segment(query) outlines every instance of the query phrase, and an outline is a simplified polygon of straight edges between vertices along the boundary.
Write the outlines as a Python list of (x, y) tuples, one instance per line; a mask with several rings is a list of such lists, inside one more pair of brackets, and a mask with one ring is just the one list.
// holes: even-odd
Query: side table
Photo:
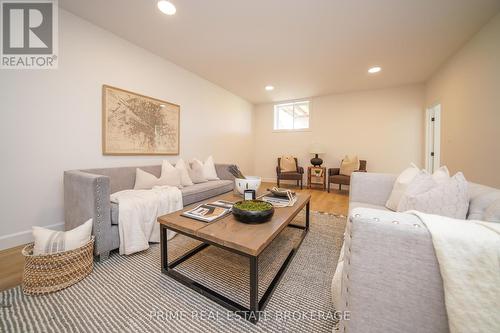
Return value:
[(322, 190), (326, 190), (326, 182), (327, 180), (326, 167), (318, 167), (310, 166), (309, 165), (307, 174), (308, 184), (308, 188), (312, 188), (312, 186), (318, 185), (322, 186)]

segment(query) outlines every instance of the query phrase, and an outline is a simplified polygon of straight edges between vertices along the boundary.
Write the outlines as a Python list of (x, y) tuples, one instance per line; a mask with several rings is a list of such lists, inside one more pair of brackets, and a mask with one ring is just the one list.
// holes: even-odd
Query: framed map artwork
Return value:
[(102, 149), (104, 155), (179, 155), (180, 106), (164, 101), (103, 84), (102, 93)]

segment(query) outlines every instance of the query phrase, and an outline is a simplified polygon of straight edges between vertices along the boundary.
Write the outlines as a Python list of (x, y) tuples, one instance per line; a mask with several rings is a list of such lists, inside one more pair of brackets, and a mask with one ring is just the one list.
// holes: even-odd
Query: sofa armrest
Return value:
[(350, 195), (349, 202), (361, 202), (380, 206), (384, 206), (392, 191), (393, 186), (397, 176), (392, 174), (371, 173), (363, 172), (354, 172), (351, 176)]
[(328, 175), (330, 176), (339, 175), (340, 173), (340, 168), (329, 168), (328, 171)]
[(228, 168), (233, 165), (231, 164), (215, 164), (216, 172), (218, 177), (222, 180), (230, 180), (232, 181), (236, 178), (229, 172)]
[(67, 230), (72, 229), (82, 224), (92, 217), (93, 223), (92, 232), (95, 236), (94, 253), (96, 255), (105, 254), (113, 248), (112, 241), (110, 211), (110, 177), (78, 171), (66, 171), (64, 174), (64, 195), (65, 229)]
[(346, 226), (343, 268), (341, 275), (341, 292), (338, 311), (350, 311), (350, 320), (341, 322), (348, 332), (448, 332), (448, 323), (444, 299), (444, 293), (442, 281), (430, 234), (423, 223), (414, 215), (363, 208), (359, 208), (354, 210)]
[(298, 173), (303, 174), (304, 174), (304, 168), (300, 166), (298, 168)]

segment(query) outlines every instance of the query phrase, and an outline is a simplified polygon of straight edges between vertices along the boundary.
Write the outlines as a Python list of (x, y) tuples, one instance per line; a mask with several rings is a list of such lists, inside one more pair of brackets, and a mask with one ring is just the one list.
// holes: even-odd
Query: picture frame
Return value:
[(119, 88), (104, 84), (102, 88), (102, 155), (178, 155), (180, 146), (180, 106), (176, 104)]

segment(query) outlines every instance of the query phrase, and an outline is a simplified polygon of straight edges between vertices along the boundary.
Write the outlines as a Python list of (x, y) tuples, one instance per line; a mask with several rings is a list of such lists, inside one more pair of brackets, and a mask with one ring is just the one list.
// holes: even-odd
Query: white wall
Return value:
[[(213, 84), (179, 67), (77, 17), (60, 8), (59, 70), (0, 70), (0, 112), (2, 119), (0, 124), (1, 174), (0, 208), (1, 213), (0, 232), (0, 249), (30, 241), (30, 228), (35, 225), (60, 227), (63, 222), (63, 171), (70, 169), (155, 164), (159, 164), (163, 157), (113, 157), (101, 155), (101, 84), (108, 84), (175, 103), (181, 105), (181, 156), (187, 158), (197, 157), (204, 158), (211, 153), (217, 162), (233, 162), (239, 164), (244, 172), (251, 173), (253, 166), (252, 105), (244, 100)], [(177, 157), (168, 158), (175, 161)]]
[(467, 179), (491, 186), (500, 187), (500, 14), (497, 14), (488, 24), (453, 56), (447, 62), (428, 82), (426, 88), (426, 102), (428, 106), (438, 103), (442, 105), (441, 134), (441, 164), (447, 165), (451, 172), (462, 171)]
[(273, 132), (273, 104), (256, 105), (254, 116), (255, 158), (254, 170), (256, 174), (268, 179), (275, 179), (276, 158), (284, 154), (291, 154), (297, 156), (301, 165), (307, 167), (312, 156), (308, 154), (308, 147), (313, 142), (319, 142), (326, 146), (327, 152), (323, 157), (325, 167), (338, 167), (341, 159), (345, 154), (357, 154), (359, 158), (368, 160), (368, 170), (374, 172), (398, 173), (413, 161), (423, 168), (424, 100), (424, 87), (420, 85), (410, 85), (396, 88), (317, 97), (311, 99), (311, 131), (293, 132)]

